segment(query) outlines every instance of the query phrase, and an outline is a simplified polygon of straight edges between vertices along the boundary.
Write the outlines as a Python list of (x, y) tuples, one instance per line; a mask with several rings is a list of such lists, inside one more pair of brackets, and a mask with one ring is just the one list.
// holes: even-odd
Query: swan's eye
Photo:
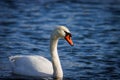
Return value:
[(72, 37), (71, 33), (69, 33), (65, 31), (64, 31), (67, 37), (68, 34), (70, 37)]

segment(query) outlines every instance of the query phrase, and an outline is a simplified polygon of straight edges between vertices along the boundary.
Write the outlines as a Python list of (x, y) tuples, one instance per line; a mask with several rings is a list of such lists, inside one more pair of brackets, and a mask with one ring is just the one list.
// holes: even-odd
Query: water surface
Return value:
[[(14, 1), (5, 0), (1, 0), (0, 5), (0, 79), (17, 79), (19, 78), (14, 75), (12, 75), (8, 57), (14, 55), (31, 55), (29, 54), (41, 55), (49, 59), (50, 59), (49, 48), (49, 39), (51, 31), (56, 27), (60, 25), (62, 25), (66, 26), (70, 29), (75, 46), (71, 47), (70, 47), (66, 41), (62, 40), (59, 41), (59, 47), (58, 45), (59, 54), (61, 61), (64, 73), (64, 80), (119, 80), (120, 78), (120, 25), (120, 1), (118, 0), (101, 1), (97, 0), (93, 1), (85, 0), (87, 1), (78, 0), (80, 1), (58, 1), (56, 0), (51, 2), (49, 1), (43, 2), (38, 0), (34, 1), (30, 0), (31, 1), (12, 0)], [(27, 80), (31, 79), (27, 78)]]

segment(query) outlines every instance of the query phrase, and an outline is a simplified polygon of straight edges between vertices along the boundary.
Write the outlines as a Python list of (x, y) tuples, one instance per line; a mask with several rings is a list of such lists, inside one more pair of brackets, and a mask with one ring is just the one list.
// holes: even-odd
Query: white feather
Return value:
[(63, 77), (63, 73), (61, 65), (57, 51), (57, 46), (59, 37), (63, 38), (64, 36), (65, 38), (65, 30), (66, 32), (70, 32), (66, 27), (62, 26), (61, 26), (57, 28), (53, 31), (53, 32), (51, 36), (50, 45), (50, 51), (52, 59), (52, 63), (47, 59), (41, 56), (33, 55), (22, 55), (12, 56), (9, 58), (12, 65), (12, 69), (14, 74), (22, 75), (26, 76), (39, 77), (48, 77), (52, 76), (57, 77), (61, 77), (61, 78)]

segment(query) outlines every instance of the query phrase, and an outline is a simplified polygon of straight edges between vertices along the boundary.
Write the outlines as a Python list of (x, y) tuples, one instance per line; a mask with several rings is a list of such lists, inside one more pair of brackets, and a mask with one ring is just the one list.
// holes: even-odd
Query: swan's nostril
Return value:
[(68, 32), (64, 31), (67, 37), (68, 34), (70, 37), (72, 37), (72, 34)]

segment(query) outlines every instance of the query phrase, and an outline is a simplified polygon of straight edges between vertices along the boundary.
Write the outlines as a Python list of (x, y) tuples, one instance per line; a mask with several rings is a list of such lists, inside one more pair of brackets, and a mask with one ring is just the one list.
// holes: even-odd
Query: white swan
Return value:
[(63, 73), (61, 65), (58, 54), (57, 50), (57, 46), (59, 38), (64, 38), (70, 45), (74, 45), (73, 44), (71, 37), (71, 34), (69, 30), (64, 26), (59, 26), (61, 27), (57, 27), (53, 32), (51, 35), (50, 42), (50, 51), (52, 59), (52, 63), (47, 59), (41, 56), (33, 55), (24, 55), (12, 56), (10, 57), (10, 61), (12, 65), (12, 69), (14, 74), (22, 75), (27, 76), (38, 77), (42, 78), (40, 77), (50, 77), (61, 78), (63, 77)]

